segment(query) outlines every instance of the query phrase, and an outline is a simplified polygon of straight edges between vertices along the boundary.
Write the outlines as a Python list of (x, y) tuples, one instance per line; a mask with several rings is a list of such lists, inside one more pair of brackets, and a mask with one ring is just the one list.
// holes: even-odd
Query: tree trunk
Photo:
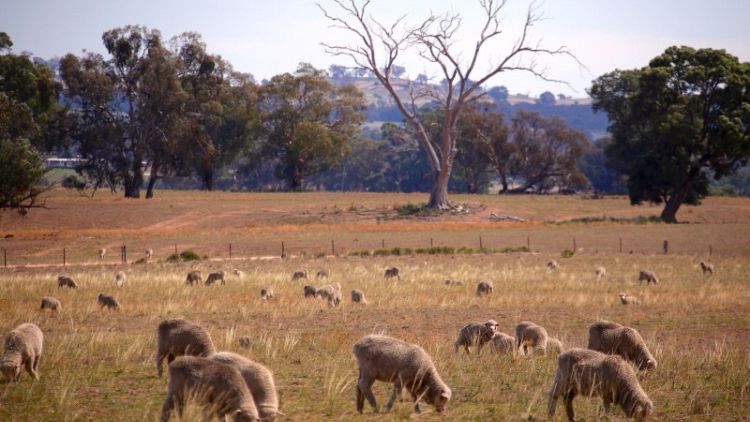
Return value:
[(205, 168), (203, 171), (203, 186), (205, 190), (212, 191), (214, 190), (214, 172), (212, 168)]
[(666, 203), (660, 217), (664, 222), (674, 224), (672, 223), (677, 223), (676, 214), (688, 195), (696, 178), (700, 172), (700, 166), (698, 168), (690, 171), (678, 189)]
[(148, 183), (147, 188), (146, 198), (149, 199), (153, 198), (153, 191), (158, 178), (158, 173), (160, 165), (158, 160), (155, 160), (152, 164)]
[(509, 192), (508, 191), (508, 181), (506, 176), (502, 175), (501, 178), (502, 189), (497, 193), (502, 194)]
[(294, 165), (291, 173), (289, 177), (289, 190), (294, 191), (302, 191), (302, 172), (298, 165)]

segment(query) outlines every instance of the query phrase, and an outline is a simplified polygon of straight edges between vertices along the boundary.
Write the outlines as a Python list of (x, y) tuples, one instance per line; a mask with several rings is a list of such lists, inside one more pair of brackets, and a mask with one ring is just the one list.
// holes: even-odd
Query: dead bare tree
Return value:
[[(535, 60), (536, 56), (567, 56), (578, 62), (575, 56), (564, 46), (554, 49), (545, 48), (529, 40), (529, 29), (543, 18), (533, 3), (529, 6), (521, 34), (514, 42), (509, 52), (501, 57), (477, 78), (471, 78), (489, 42), (500, 37), (502, 33), (500, 14), (508, 0), (478, 0), (484, 12), (484, 23), (473, 50), (465, 61), (461, 59), (461, 52), (455, 46), (456, 34), (462, 24), (460, 14), (450, 13), (439, 15), (432, 14), (415, 27), (407, 28), (402, 25), (404, 15), (388, 27), (368, 14), (366, 10), (371, 0), (332, 0), (342, 12), (342, 16), (330, 13), (321, 5), (317, 4), (332, 26), (350, 33), (357, 41), (352, 45), (343, 45), (322, 44), (330, 55), (349, 57), (357, 67), (371, 72), (388, 92), (407, 122), (414, 127), (420, 145), (427, 155), (434, 177), (433, 186), (428, 204), (430, 208), (449, 209), (448, 186), (456, 153), (456, 125), (461, 111), (465, 105), (477, 100), (484, 94), (480, 86), (501, 72), (512, 71), (528, 72), (544, 80), (565, 83), (548, 77), (544, 68), (540, 68)], [(398, 93), (392, 78), (394, 67), (402, 52), (414, 48), (422, 59), (437, 67), (444, 78), (445, 89), (439, 92), (432, 89), (419, 93), (410, 88), (408, 95)], [(433, 143), (418, 117), (416, 100), (425, 94), (440, 104), (443, 117), (442, 131), (438, 140)]]

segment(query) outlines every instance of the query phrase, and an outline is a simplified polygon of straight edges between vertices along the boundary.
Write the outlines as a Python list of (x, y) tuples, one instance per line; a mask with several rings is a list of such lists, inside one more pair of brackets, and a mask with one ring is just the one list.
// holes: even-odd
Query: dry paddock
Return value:
[[(419, 420), (521, 420), (545, 418), (546, 397), (555, 369), (554, 357), (537, 357), (453, 354), (452, 343), (458, 330), (467, 322), (497, 319), (500, 330), (511, 334), (517, 321), (534, 320), (569, 346), (585, 346), (588, 325), (601, 317), (638, 328), (660, 364), (655, 374), (640, 380), (655, 404), (655, 420), (745, 420), (750, 414), (750, 357), (747, 350), (750, 333), (750, 262), (744, 257), (715, 257), (716, 275), (704, 280), (696, 256), (619, 254), (578, 255), (564, 260), (557, 254), (512, 254), (279, 260), (112, 266), (69, 267), (67, 271), (82, 286), (76, 290), (58, 290), (55, 281), (60, 269), (32, 269), (0, 272), (0, 328), (4, 334), (20, 322), (36, 322), (45, 333), (45, 350), (41, 365), (41, 380), (34, 382), (25, 374), (19, 384), (0, 383), (0, 420), (31, 421), (101, 420), (124, 421), (156, 419), (166, 392), (166, 380), (155, 377), (155, 328), (162, 319), (179, 317), (194, 320), (209, 330), (219, 350), (233, 350), (267, 365), (275, 372), (285, 421), (408, 419), (413, 407), (407, 402), (398, 403), (390, 415), (374, 415), (367, 406), (364, 417), (356, 416), (354, 405), (355, 363), (351, 354), (352, 343), (367, 333), (386, 333), (421, 345), (432, 355), (441, 374), (454, 391), (445, 417), (428, 410)], [(304, 284), (319, 285), (339, 281), (343, 286), (345, 300), (340, 308), (328, 308), (322, 301), (302, 298)], [(221, 268), (228, 274), (226, 286), (184, 286), (184, 277), (192, 267), (207, 272)], [(579, 399), (574, 403), (579, 416), (592, 421), (600, 410), (599, 400)], [(113, 294), (123, 305), (120, 312), (99, 310), (95, 297), (102, 292)], [(331, 272), (330, 280), (291, 280), (292, 271), (306, 268), (311, 275), (324, 267)], [(59, 297), (64, 309), (56, 315), (38, 311), (42, 295)], [(639, 285), (636, 280), (640, 268), (655, 270), (662, 280), (658, 286)], [(479, 299), (473, 294), (477, 281), (491, 279), (495, 288), (493, 295)], [(402, 268), (402, 281), (384, 281), (383, 269), (391, 264)], [(364, 306), (351, 303), (349, 293), (354, 287), (364, 291), (370, 304)], [(622, 306), (617, 296), (622, 291), (641, 298), (641, 306)], [(128, 284), (116, 288), (113, 276), (121, 268), (128, 273)], [(260, 301), (260, 288), (270, 286), (277, 296), (268, 303)], [(387, 400), (388, 387), (378, 382), (374, 390), (381, 404)], [(599, 265), (607, 267), (607, 276), (597, 283), (593, 270)], [(549, 273), (544, 264), (554, 257), (561, 267)], [(445, 286), (445, 278), (464, 280), (464, 286)], [(251, 338), (250, 348), (241, 348), (238, 339), (244, 336)], [(231, 274), (235, 265), (245, 273), (241, 279)], [(610, 418), (621, 420), (619, 409)]]

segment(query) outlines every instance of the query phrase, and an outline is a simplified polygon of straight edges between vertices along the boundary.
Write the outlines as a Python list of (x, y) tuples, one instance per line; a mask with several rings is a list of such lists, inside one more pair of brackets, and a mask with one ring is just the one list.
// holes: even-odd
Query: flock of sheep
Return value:
[[(572, 401), (577, 395), (601, 397), (606, 411), (613, 404), (620, 406), (627, 417), (642, 420), (653, 412), (653, 404), (639, 383), (637, 371), (656, 371), (657, 363), (640, 334), (635, 329), (602, 319), (589, 327), (587, 348), (564, 349), (562, 342), (549, 336), (544, 327), (528, 321), (520, 322), (515, 328), (515, 337), (498, 331), (498, 323), (491, 319), (483, 323), (471, 323), (461, 328), (454, 343), (455, 352), (476, 347), (478, 354), (487, 343), (493, 353), (558, 354), (557, 369), (548, 397), (548, 415), (554, 417), (558, 399), (563, 398), (569, 421), (576, 420)], [(217, 352), (207, 330), (189, 321), (175, 319), (164, 321), (157, 326), (156, 368), (159, 377), (163, 374), (163, 360), (167, 359), (169, 379), (167, 395), (162, 408), (162, 421), (168, 421), (173, 409), (180, 415), (188, 399), (204, 406), (204, 410), (222, 418), (229, 416), (236, 421), (271, 421), (280, 415), (278, 397), (272, 372), (265, 366), (232, 352)], [(431, 405), (439, 412), (443, 412), (453, 393), (440, 376), (430, 356), (422, 347), (389, 336), (365, 335), (352, 348), (359, 372), (356, 388), (356, 410), (362, 413), (365, 398), (377, 413), (378, 407), (372, 388), (375, 381), (393, 383), (393, 389), (385, 410), (390, 410), (403, 389), (408, 390), (418, 413), (422, 402)], [(5, 351), (0, 362), (0, 370), (10, 382), (18, 381), (23, 368), (35, 379), (39, 379), (39, 364), (43, 347), (43, 333), (34, 323), (22, 323), (5, 337)], [(335, 283), (318, 288), (308, 285), (303, 286), (304, 297), (322, 298), (333, 308), (341, 303), (341, 284)], [(102, 308), (118, 310), (121, 304), (112, 296), (101, 292), (96, 299)], [(41, 309), (61, 310), (61, 301), (51, 297), (43, 297)], [(75, 288), (79, 285), (72, 278), (62, 275), (57, 280), (58, 288)], [(658, 278), (652, 271), (640, 270), (639, 282), (660, 283)], [(492, 282), (480, 281), (475, 294), (482, 296), (493, 293)], [(209, 274), (204, 284), (225, 283), (223, 270)], [(191, 271), (184, 280), (187, 285), (202, 283), (200, 271)], [(364, 293), (356, 288), (351, 293), (352, 302), (366, 304)], [(384, 278), (400, 278), (400, 271), (396, 266), (385, 269)], [(707, 262), (700, 262), (704, 276), (713, 274), (714, 266)], [(273, 299), (273, 290), (267, 287), (261, 289), (261, 300)], [(620, 293), (622, 304), (638, 303), (637, 299), (625, 293)], [(121, 270), (114, 279), (118, 286), (123, 286), (128, 278)], [(307, 279), (307, 271), (295, 271), (292, 280)], [(598, 280), (606, 275), (605, 267), (596, 267), (595, 274)], [(322, 270), (315, 275), (319, 279), (330, 277), (328, 271)], [(546, 265), (551, 272), (560, 266), (553, 260)], [(446, 280), (447, 285), (462, 285), (462, 281)]]

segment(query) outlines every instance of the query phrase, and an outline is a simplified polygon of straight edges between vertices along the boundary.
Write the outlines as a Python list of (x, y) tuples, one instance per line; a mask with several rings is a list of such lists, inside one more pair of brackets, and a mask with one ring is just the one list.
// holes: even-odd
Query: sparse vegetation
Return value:
[(205, 256), (203, 258), (197, 253), (192, 250), (186, 250), (177, 254), (173, 254), (167, 257), (166, 261), (170, 263), (197, 261), (202, 259), (206, 259), (209, 257)]

